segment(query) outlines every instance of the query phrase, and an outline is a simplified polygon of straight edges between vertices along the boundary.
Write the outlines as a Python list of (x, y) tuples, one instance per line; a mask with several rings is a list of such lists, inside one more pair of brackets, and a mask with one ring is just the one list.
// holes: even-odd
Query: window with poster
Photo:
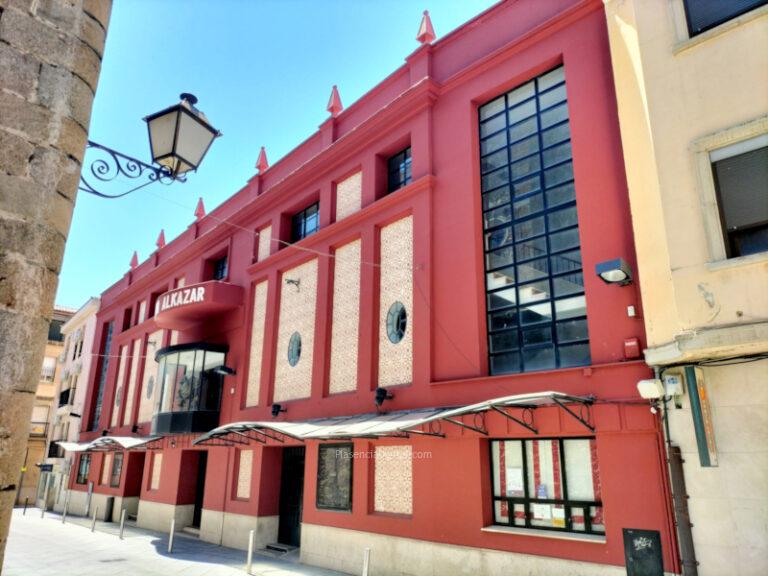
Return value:
[(598, 458), (595, 438), (551, 438), (528, 440), (491, 440), (493, 520), (494, 525), (590, 534), (605, 534)]

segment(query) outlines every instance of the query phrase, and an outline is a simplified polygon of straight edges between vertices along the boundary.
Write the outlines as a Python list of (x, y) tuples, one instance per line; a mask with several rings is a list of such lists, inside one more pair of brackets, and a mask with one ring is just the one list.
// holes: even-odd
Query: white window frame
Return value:
[(726, 240), (723, 233), (720, 213), (713, 173), (711, 154), (717, 150), (768, 134), (768, 115), (726, 129), (693, 141), (692, 148), (697, 174), (702, 221), (708, 248), (708, 262), (715, 265), (725, 263), (736, 265), (758, 261), (768, 260), (768, 252), (731, 258), (727, 258), (726, 247)]

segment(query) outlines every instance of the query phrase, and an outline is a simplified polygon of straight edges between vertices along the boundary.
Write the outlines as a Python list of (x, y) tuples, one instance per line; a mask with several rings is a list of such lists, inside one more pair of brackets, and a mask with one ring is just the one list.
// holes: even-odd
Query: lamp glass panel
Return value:
[(619, 269), (615, 269), (613, 270), (608, 270), (601, 273), (601, 277), (608, 282), (619, 282), (623, 281), (627, 279), (627, 275), (623, 270)]
[[(167, 113), (153, 119), (148, 122), (149, 126), (150, 140), (152, 150), (153, 160), (158, 161), (157, 158), (173, 153), (174, 139), (178, 114), (178, 110), (172, 110)], [(159, 161), (160, 164), (169, 165), (162, 161)]]
[(179, 172), (185, 172), (198, 166), (215, 135), (206, 125), (202, 124), (200, 120), (187, 113), (181, 113), (180, 118), (179, 137), (176, 146), (176, 154), (186, 161), (179, 168)]

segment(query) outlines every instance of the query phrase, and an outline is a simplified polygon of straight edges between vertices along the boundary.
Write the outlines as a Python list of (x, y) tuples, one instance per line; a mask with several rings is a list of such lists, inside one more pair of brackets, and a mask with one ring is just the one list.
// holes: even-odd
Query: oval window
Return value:
[(295, 366), (299, 361), (301, 354), (301, 337), (298, 332), (294, 332), (291, 336), (289, 341), (288, 350), (288, 361), (291, 366)]
[(151, 399), (154, 390), (155, 378), (153, 374), (152, 376), (150, 376), (147, 383), (146, 396), (147, 399)]
[(397, 301), (390, 306), (387, 316), (387, 334), (390, 341), (395, 344), (399, 343), (403, 338), (405, 334), (407, 326), (407, 313), (404, 306), (401, 302)]

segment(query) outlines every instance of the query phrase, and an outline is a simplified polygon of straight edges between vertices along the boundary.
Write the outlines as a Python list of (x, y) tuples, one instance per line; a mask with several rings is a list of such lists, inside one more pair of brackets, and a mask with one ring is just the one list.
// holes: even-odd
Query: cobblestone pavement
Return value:
[[(175, 537), (173, 553), (167, 554), (168, 535), (126, 525), (123, 541), (118, 538), (119, 525), (97, 521), (95, 533), (90, 531), (90, 519), (69, 517), (64, 525), (59, 514), (47, 513), (43, 519), (38, 508), (29, 508), (24, 516), (21, 509), (14, 510), (4, 563), (0, 572), (4, 576), (218, 576), (245, 576), (246, 555), (244, 551), (217, 546), (180, 533)], [(256, 576), (345, 576), (338, 572), (312, 567), (294, 562), (254, 554), (252, 574)]]

